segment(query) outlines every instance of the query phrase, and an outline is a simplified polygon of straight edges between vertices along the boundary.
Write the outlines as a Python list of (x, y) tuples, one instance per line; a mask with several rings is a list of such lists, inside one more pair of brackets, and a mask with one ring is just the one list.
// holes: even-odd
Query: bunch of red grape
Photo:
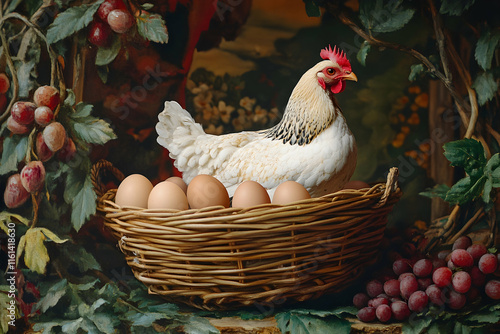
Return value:
[(410, 317), (412, 312), (420, 313), (433, 305), (454, 310), (458, 310), (478, 299), (483, 293), (489, 298), (496, 300), (500, 299), (500, 281), (491, 276), (498, 270), (500, 259), (500, 253), (494, 254), (489, 252), (483, 244), (473, 244), (469, 236), (463, 236), (456, 240), (451, 250), (440, 251), (435, 257), (416, 256), (410, 259), (400, 257), (393, 262), (391, 271), (385, 272), (376, 279), (370, 280), (366, 285), (366, 292), (357, 293), (353, 298), (353, 303), (358, 309), (357, 318), (364, 322), (370, 322), (377, 319), (381, 322), (387, 322), (392, 319), (402, 321)]
[(119, 34), (127, 32), (134, 24), (134, 18), (130, 13), (125, 3), (121, 0), (105, 0), (100, 6), (90, 26), (88, 33), (88, 40), (96, 46), (105, 47), (109, 46), (111, 41), (112, 31)]
[(25, 101), (19, 101), (13, 104), (7, 123), (7, 127), (14, 135), (27, 135), (32, 132), (34, 127), (37, 135), (34, 150), (35, 155), (37, 159), (29, 162), (24, 166), (20, 172), (12, 175), (8, 178), (4, 194), (4, 199), (5, 203), (8, 208), (15, 208), (20, 206), (25, 203), (32, 193), (35, 193), (41, 189), (45, 179), (45, 169), (43, 162), (48, 161), (57, 151), (59, 160), (66, 162), (70, 160), (76, 153), (76, 148), (74, 143), (71, 138), (67, 137), (65, 128), (62, 124), (54, 120), (54, 112), (60, 103), (60, 94), (56, 88), (51, 86), (40, 86), (35, 92), (33, 98), (33, 102)]
[(10, 87), (10, 81), (8, 77), (5, 73), (0, 73), (0, 112), (4, 112), (3, 111), (7, 105), (7, 99), (6, 94)]

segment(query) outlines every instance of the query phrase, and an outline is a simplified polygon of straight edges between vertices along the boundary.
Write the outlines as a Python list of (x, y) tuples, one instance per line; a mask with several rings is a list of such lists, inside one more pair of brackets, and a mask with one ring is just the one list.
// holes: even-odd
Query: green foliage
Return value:
[(110, 64), (117, 56), (119, 53), (121, 49), (122, 45), (121, 40), (118, 36), (114, 36), (113, 41), (110, 46), (106, 48), (104, 47), (99, 47), (96, 54), (95, 64), (98, 66), (102, 66)]
[(381, 0), (362, 0), (360, 3), (360, 12), (359, 14), (361, 21), (367, 30), (380, 33), (393, 32), (400, 29), (408, 23), (412, 18), (416, 10), (409, 8), (404, 8), (402, 0), (391, 1)]
[(342, 317), (346, 314), (353, 316), (358, 311), (353, 307), (341, 307), (330, 311), (312, 310), (297, 309), (279, 313), (275, 315), (278, 327), (282, 333), (299, 334), (304, 334), (341, 333), (350, 333), (351, 326), (349, 322)]
[(475, 51), (475, 58), (478, 63), (484, 71), (491, 69), (491, 65), (494, 53), (500, 40), (500, 31), (497, 30), (492, 32), (491, 30), (485, 29), (482, 33), (477, 43)]
[(140, 16), (136, 20), (139, 34), (147, 40), (159, 43), (167, 43), (169, 39), (167, 28), (164, 21), (160, 15), (156, 14), (152, 14), (146, 11), (142, 11)]
[(48, 28), (46, 37), (48, 42), (52, 44), (64, 39), (70, 36), (84, 28), (92, 22), (94, 18), (94, 16), (100, 5), (105, 0), (99, 0), (91, 4), (71, 7), (60, 13), (54, 20), (52, 24)]
[(317, 3), (313, 0), (303, 0), (305, 7), (306, 12), (309, 17), (317, 17), (321, 16), (321, 12), (320, 8)]
[(76, 105), (75, 109), (69, 109), (68, 115), (68, 122), (76, 137), (88, 144), (97, 144), (101, 145), (106, 143), (110, 140), (117, 138), (110, 126), (108, 122), (90, 115), (93, 109), (92, 105), (81, 102)]
[(425, 68), (423, 64), (413, 64), (415, 65), (411, 65), (411, 69), (408, 78), (409, 81), (416, 81), (421, 75), (425, 70)]
[(4, 175), (17, 170), (18, 163), (24, 159), (28, 148), (28, 137), (19, 135), (13, 135), (4, 139), (3, 144), (3, 148), (2, 155), (0, 163), (0, 175)]
[(442, 0), (440, 11), (441, 14), (446, 14), (454, 16), (458, 16), (462, 15), (462, 13), (472, 6), (475, 2), (475, 0)]
[(494, 77), (492, 73), (487, 72), (483, 72), (477, 76), (472, 86), (477, 93), (478, 101), (479, 105), (484, 105), (488, 101), (494, 98), (498, 91), (498, 84)]
[(454, 204), (462, 204), (473, 201), (482, 196), (483, 201), (488, 204), (491, 200), (491, 190), (500, 186), (500, 155), (497, 153), (487, 160), (481, 143), (473, 139), (464, 139), (447, 143), (443, 146), (445, 151), (444, 155), (450, 162), (452, 166), (463, 168), (466, 174), (466, 176), (458, 181), (450, 188), (445, 185), (439, 185), (425, 192), (420, 194), (428, 197), (438, 197)]
[(364, 67), (366, 64), (366, 58), (371, 48), (371, 45), (367, 42), (369, 41), (364, 41), (361, 46), (357, 54), (357, 59)]

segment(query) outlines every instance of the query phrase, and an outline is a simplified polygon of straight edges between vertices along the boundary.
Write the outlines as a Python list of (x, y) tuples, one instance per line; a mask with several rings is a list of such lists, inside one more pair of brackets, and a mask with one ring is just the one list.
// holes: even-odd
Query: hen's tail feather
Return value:
[(164, 110), (158, 115), (159, 121), (156, 126), (156, 130), (158, 134), (157, 142), (170, 152), (170, 156), (175, 159), (184, 149), (191, 147), (195, 147), (193, 144), (197, 137), (205, 134), (200, 124), (195, 123), (189, 112), (184, 109), (175, 101), (167, 101), (165, 103)]

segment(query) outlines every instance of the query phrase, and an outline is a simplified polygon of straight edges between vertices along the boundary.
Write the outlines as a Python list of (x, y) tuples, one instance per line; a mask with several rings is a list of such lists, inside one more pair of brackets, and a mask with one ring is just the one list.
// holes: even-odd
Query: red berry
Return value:
[(428, 297), (424, 291), (418, 291), (413, 292), (408, 300), (408, 306), (410, 310), (419, 313), (423, 311), (427, 305), (428, 303)]
[(448, 261), (446, 260), (447, 256), (451, 253), (449, 250), (443, 250), (439, 252), (438, 253), (437, 255), (438, 259), (444, 260)]
[(393, 262), (393, 270), (395, 274), (399, 276), (400, 275), (407, 272), (411, 272), (411, 268), (408, 262), (410, 262), (406, 259), (402, 258), (403, 259), (398, 259)]
[(20, 174), (23, 187), (29, 192), (31, 193), (35, 192), (40, 189), (44, 182), (45, 178), (45, 169), (41, 161), (32, 161), (25, 165), (22, 170)]
[(486, 295), (492, 299), (498, 300), (499, 298), (500, 300), (500, 281), (498, 280), (490, 280), (490, 281), (486, 283), (485, 290)]
[(105, 0), (100, 6), (97, 11), (97, 14), (99, 18), (105, 22), (106, 22), (109, 14), (112, 10), (119, 9), (128, 9), (122, 0)]
[(441, 287), (440, 289), (437, 285), (433, 284), (428, 287), (425, 291), (428, 297), (429, 297), (429, 301), (434, 304), (440, 306), (444, 304), (444, 302)]
[(36, 144), (36, 154), (38, 158), (40, 161), (44, 162), (50, 159), (53, 155), (53, 153), (44, 142), (42, 133), (38, 133), (37, 135)]
[(11, 111), (11, 115), (14, 120), (18, 123), (24, 125), (28, 125), (32, 123), (34, 119), (34, 113), (36, 106), (34, 103), (22, 101), (18, 101), (12, 106)]
[(401, 301), (394, 301), (391, 305), (391, 310), (393, 315), (396, 320), (403, 320), (407, 319), (410, 315), (411, 314), (410, 310), (405, 302)]
[(60, 95), (58, 90), (54, 87), (45, 85), (47, 86), (42, 86), (37, 88), (34, 94), (34, 102), (38, 107), (45, 106), (49, 107), (53, 112), (60, 103)]
[(453, 309), (456, 310), (463, 308), (465, 306), (467, 299), (465, 295), (457, 292), (453, 290), (450, 290), (446, 295), (448, 300), (447, 301), (448, 306)]
[(453, 274), (451, 270), (447, 267), (442, 267), (435, 270), (432, 277), (434, 284), (435, 284), (439, 287), (443, 287), (447, 286), (451, 284), (452, 274)]
[(418, 290), (418, 283), (416, 278), (412, 276), (407, 276), (400, 281), (400, 287), (401, 295), (404, 299), (408, 299), (411, 295), (414, 292)]
[(471, 277), (471, 281), (473, 286), (480, 287), (484, 286), (486, 279), (486, 275), (480, 271), (480, 270), (478, 267), (474, 266), (470, 271), (469, 273)]
[(364, 293), (357, 293), (353, 298), (353, 302), (354, 306), (360, 309), (367, 306), (370, 299), (370, 297)]
[(455, 249), (451, 254), (451, 260), (455, 266), (465, 268), (472, 267), (474, 263), (474, 261), (471, 254), (469, 253), (464, 249)]
[(396, 279), (392, 279), (385, 282), (383, 287), (386, 294), (391, 297), (396, 297), (400, 295), (400, 281)]
[(16, 208), (20, 206), (25, 203), (30, 196), (29, 192), (23, 187), (21, 180), (20, 174), (15, 174), (10, 176), (7, 180), (7, 182), (4, 194), (4, 201), (7, 207), (13, 209), (11, 208)]
[(474, 262), (477, 263), (482, 255), (486, 254), (488, 252), (486, 246), (485, 246), (482, 244), (473, 244), (467, 248), (467, 252), (469, 252), (473, 258)]
[(472, 245), (472, 241), (470, 237), (466, 236), (461, 236), (453, 243), (452, 250), (461, 249), (466, 249), (470, 246)]
[(360, 309), (357, 314), (358, 319), (364, 322), (370, 322), (375, 320), (376, 316), (375, 312), (375, 308), (371, 307), (365, 307), (361, 309)]
[(110, 44), (111, 28), (106, 24), (102, 22), (93, 21), (91, 25), (87, 36), (90, 43), (100, 47), (105, 47)]
[(35, 109), (35, 122), (41, 126), (45, 126), (49, 124), (53, 119), (54, 118), (54, 114), (52, 110), (47, 106), (40, 106)]
[(426, 288), (432, 284), (433, 284), (432, 279), (433, 278), (427, 277), (425, 278), (418, 278), (417, 280), (419, 287), (420, 290), (425, 291)]
[(52, 122), (44, 128), (43, 133), (43, 139), (49, 149), (53, 152), (57, 151), (63, 147), (66, 140), (66, 132), (62, 124), (58, 122)]
[(392, 315), (391, 307), (389, 305), (383, 304), (381, 305), (380, 305), (376, 308), (375, 313), (378, 320), (384, 323), (389, 321), (391, 319)]
[(9, 116), (7, 122), (7, 128), (14, 134), (18, 134), (20, 135), (28, 133), (31, 129), (32, 128), (28, 125), (24, 125), (17, 122), (16, 122), (12, 116)]
[(381, 282), (377, 280), (370, 280), (366, 285), (366, 290), (368, 295), (373, 298), (384, 292), (383, 290), (383, 286)]
[(107, 16), (107, 21), (109, 25), (113, 31), (120, 34), (126, 32), (132, 27), (134, 23), (134, 19), (131, 14), (127, 10), (119, 9), (115, 9), (109, 13), (108, 18)]
[(493, 255), (495, 254), (487, 253), (489, 254), (485, 254), (479, 259), (478, 266), (478, 267), (482, 273), (487, 274), (489, 274), (495, 272), (497, 268), (498, 264), (497, 256)]
[(453, 274), (452, 279), (452, 285), (455, 290), (456, 291), (460, 293), (464, 293), (468, 292), (471, 286), (471, 278), (469, 274), (464, 271), (460, 271)]
[(10, 81), (6, 74), (4, 73), (0, 73), (0, 94), (5, 94), (8, 90), (10, 87)]
[(387, 298), (383, 297), (377, 297), (368, 302), (368, 306), (370, 306), (376, 308), (380, 305), (384, 304), (388, 305), (389, 304), (389, 300)]
[(72, 139), (71, 138), (67, 138), (65, 143), (61, 150), (58, 153), (58, 159), (63, 162), (67, 163), (68, 162), (75, 156), (76, 152), (76, 147)]
[(413, 267), (413, 273), (418, 277), (424, 277), (429, 276), (432, 272), (433, 267), (432, 263), (433, 262), (428, 259), (421, 259), (416, 262)]

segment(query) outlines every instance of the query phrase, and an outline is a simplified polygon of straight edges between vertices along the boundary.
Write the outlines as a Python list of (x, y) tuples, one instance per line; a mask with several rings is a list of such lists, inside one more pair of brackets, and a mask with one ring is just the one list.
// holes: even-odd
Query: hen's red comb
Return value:
[(330, 45), (329, 44), (328, 48), (322, 49), (320, 53), (321, 58), (326, 60), (330, 60), (337, 63), (340, 66), (349, 70), (350, 70), (351, 66), (349, 61), (346, 57), (346, 56), (344, 52), (345, 51), (338, 49), (335, 45), (333, 51), (332, 49)]

